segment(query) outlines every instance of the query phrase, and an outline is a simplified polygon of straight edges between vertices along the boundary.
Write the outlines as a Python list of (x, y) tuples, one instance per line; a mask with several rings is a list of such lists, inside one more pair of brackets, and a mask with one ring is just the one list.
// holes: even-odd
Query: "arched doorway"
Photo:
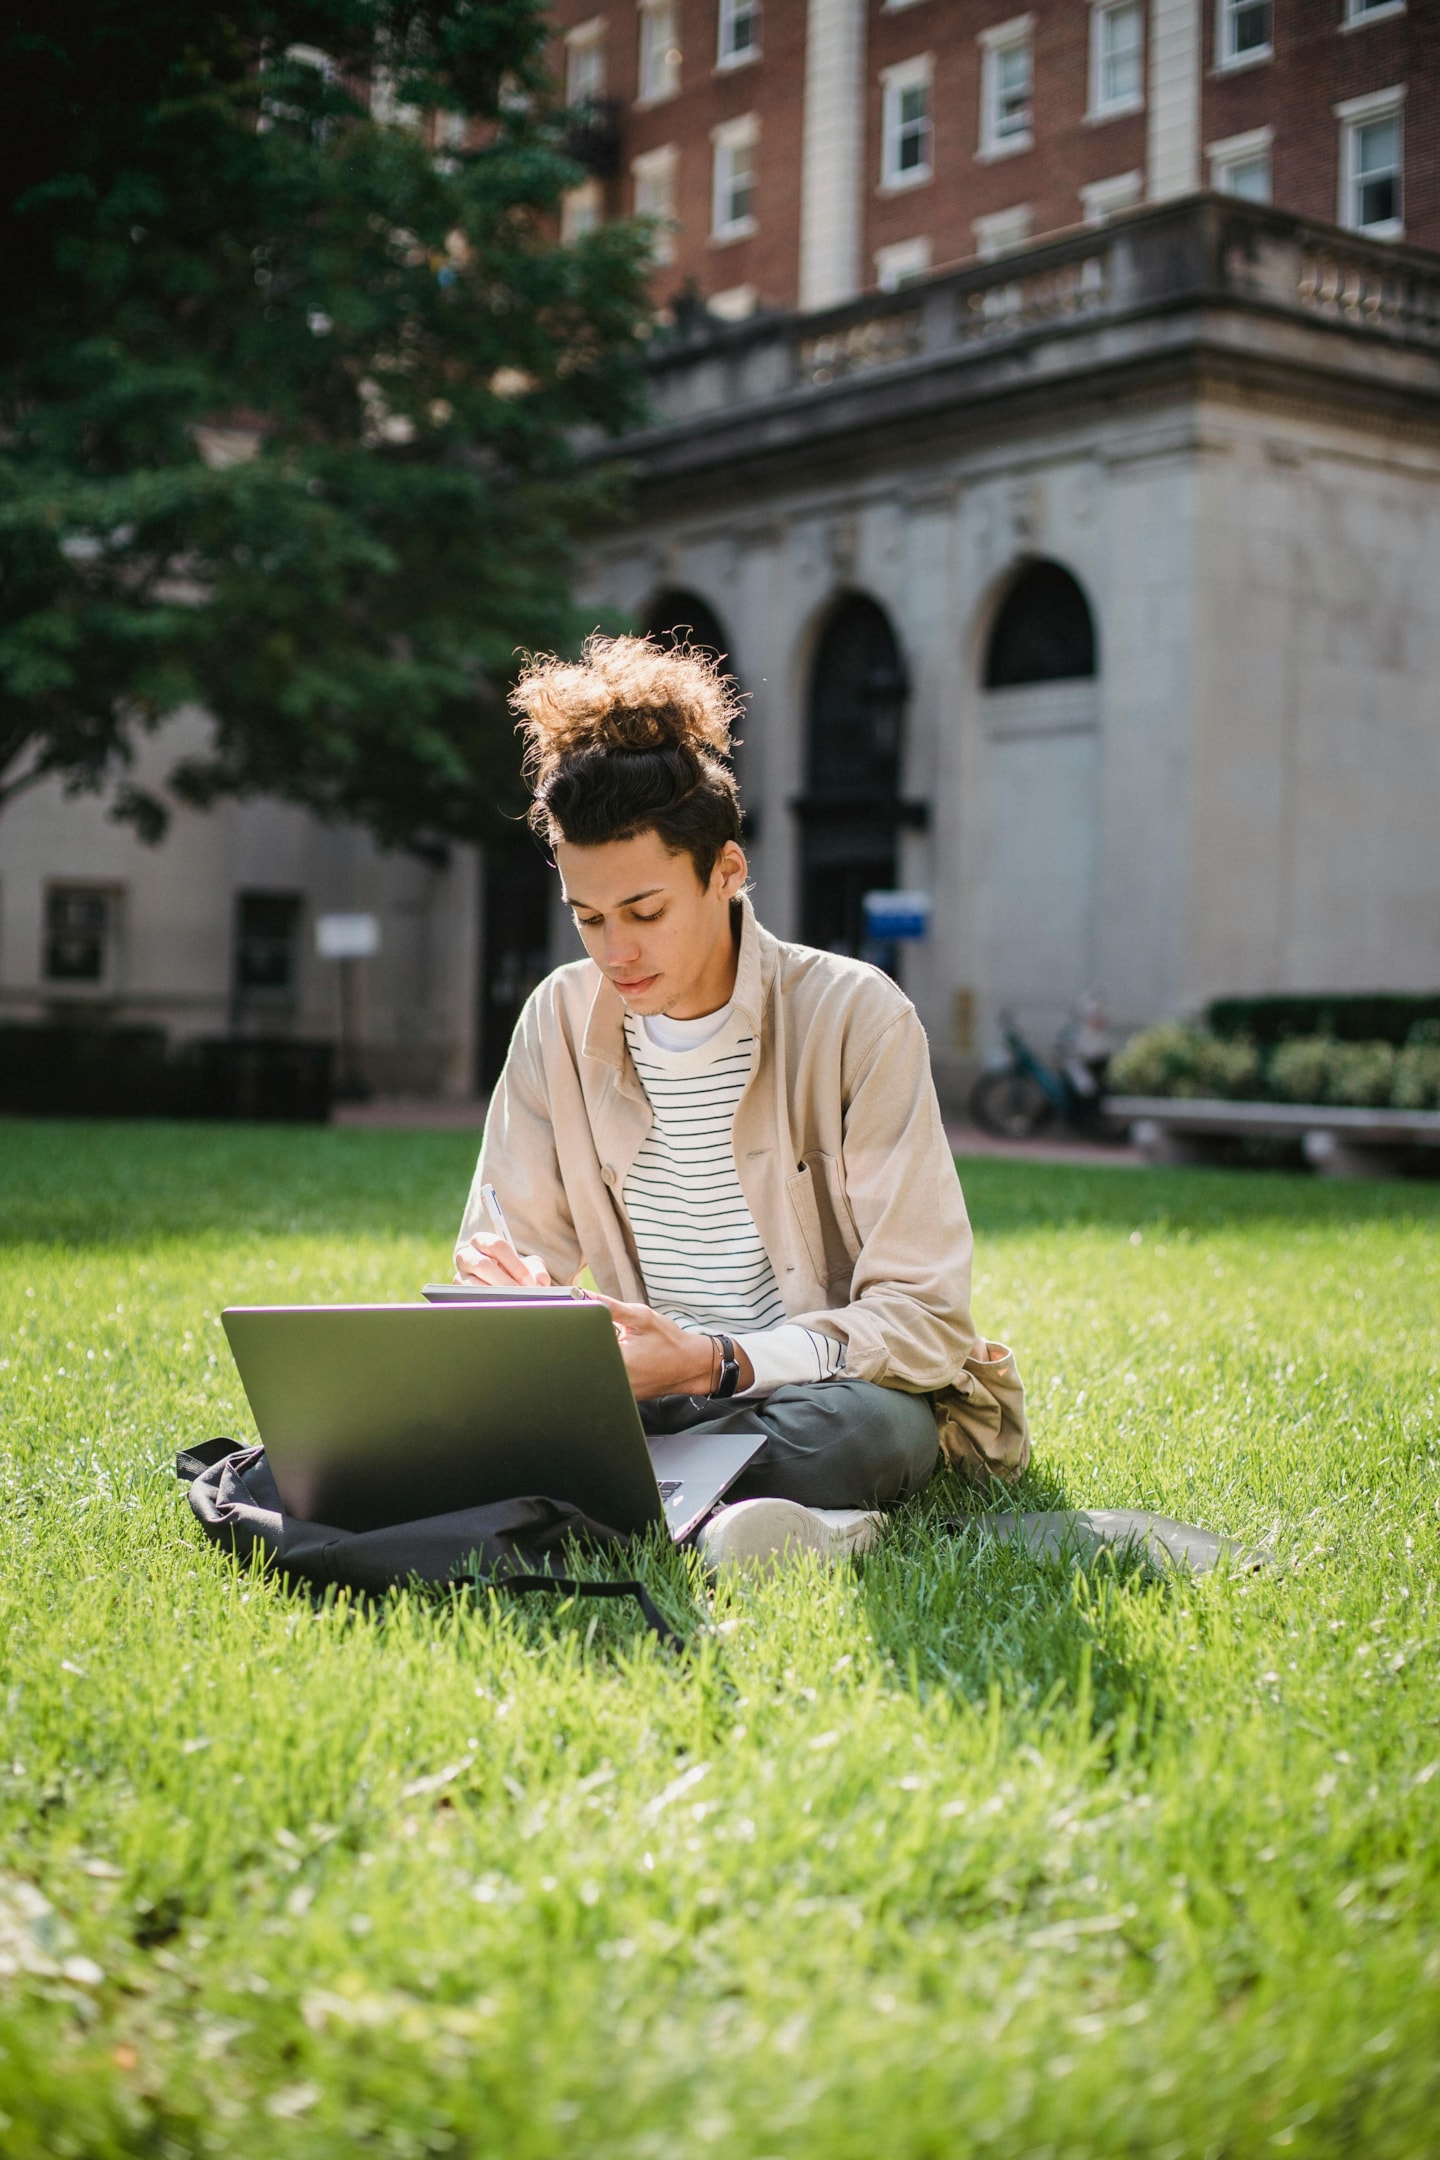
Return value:
[(1020, 568), (1002, 597), (986, 641), (980, 669), (987, 773), (986, 979), (992, 1009), (1013, 1008), (1022, 1027), (1042, 1038), (1053, 1036), (1078, 998), (1095, 986), (1094, 926), (1099, 814), (1099, 651), (1093, 611), (1078, 581), (1062, 564), (1041, 558)]
[[(682, 588), (670, 588), (657, 594), (643, 615), (644, 633), (670, 649), (682, 643), (697, 648), (708, 656), (727, 660), (729, 652), (728, 640), (716, 614), (700, 596)], [(726, 673), (734, 673), (733, 667), (727, 667)]]
[(805, 794), (796, 806), (801, 823), (801, 938), (821, 948), (888, 961), (894, 956), (866, 950), (862, 898), (867, 890), (893, 888), (897, 879), (897, 837), (900, 824), (914, 821), (899, 795), (908, 682), (897, 640), (885, 611), (867, 596), (851, 594), (838, 603), (822, 632), (812, 668), (808, 708)]

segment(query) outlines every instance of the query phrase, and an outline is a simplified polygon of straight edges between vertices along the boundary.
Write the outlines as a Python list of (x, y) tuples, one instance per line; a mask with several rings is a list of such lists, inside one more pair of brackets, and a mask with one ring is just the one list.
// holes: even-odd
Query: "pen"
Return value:
[(481, 1187), (481, 1198), (495, 1228), (512, 1250), (517, 1250), (496, 1191), (493, 1185), (487, 1183)]

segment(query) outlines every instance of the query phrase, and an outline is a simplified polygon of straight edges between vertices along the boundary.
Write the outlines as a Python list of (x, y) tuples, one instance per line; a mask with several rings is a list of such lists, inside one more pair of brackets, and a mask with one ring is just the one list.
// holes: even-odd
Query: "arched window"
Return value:
[(1058, 563), (1039, 559), (1023, 569), (1012, 584), (996, 616), (986, 651), (983, 679), (985, 689), (1001, 689), (1068, 680), (1093, 679), (1097, 672), (1096, 639), (1092, 613), (1083, 591), (1072, 575)]

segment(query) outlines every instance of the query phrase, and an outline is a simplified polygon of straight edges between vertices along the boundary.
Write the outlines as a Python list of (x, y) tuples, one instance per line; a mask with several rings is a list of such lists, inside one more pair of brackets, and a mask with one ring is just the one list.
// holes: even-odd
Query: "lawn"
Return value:
[(856, 2160), (1041, 2155), (1433, 2154), (1440, 2138), (1440, 1390), (1440, 1187), (985, 1163), (962, 1165), (978, 1233), (977, 1319), (1020, 1350), (1037, 1433), (1028, 1504), (1144, 1505), (1271, 1546), (1275, 1569), (1164, 1584), (1105, 1564), (1080, 1572), (938, 1525), (985, 1503), (940, 1482), (861, 1567), (708, 1593), (668, 1551), (643, 1563), (692, 1650), (659, 1649), (627, 1605), (398, 1597), (375, 1609), (315, 1604), (221, 1558), (200, 1538), (171, 1471), (177, 1444), (250, 1426), (216, 1316), (226, 1301), (409, 1296), (444, 1265), (471, 1162), (463, 1135), (0, 1125), (0, 1454), (4, 1483), (0, 1626), (0, 2152), (39, 2155), (455, 2155)]

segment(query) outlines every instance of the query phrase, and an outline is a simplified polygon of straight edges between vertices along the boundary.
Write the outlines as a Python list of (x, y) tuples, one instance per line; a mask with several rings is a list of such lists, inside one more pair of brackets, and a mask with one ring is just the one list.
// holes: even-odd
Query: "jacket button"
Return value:
[(607, 1165), (602, 1167), (601, 1174), (602, 1180), (607, 1187), (614, 1187), (616, 1181), (614, 1169)]

